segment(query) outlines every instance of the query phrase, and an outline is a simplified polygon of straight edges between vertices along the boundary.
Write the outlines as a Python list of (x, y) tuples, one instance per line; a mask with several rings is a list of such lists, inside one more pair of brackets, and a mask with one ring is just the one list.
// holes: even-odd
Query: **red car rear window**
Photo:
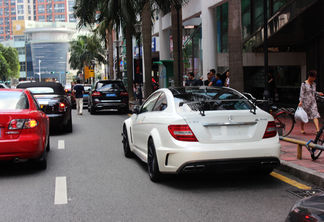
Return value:
[(29, 104), (28, 99), (25, 93), (24, 92), (10, 91), (0, 91), (0, 110), (14, 110), (29, 109)]

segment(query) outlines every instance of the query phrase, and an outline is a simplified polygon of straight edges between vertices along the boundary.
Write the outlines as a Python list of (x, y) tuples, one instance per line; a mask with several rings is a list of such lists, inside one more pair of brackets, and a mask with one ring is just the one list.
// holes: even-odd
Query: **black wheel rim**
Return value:
[(148, 170), (150, 177), (152, 177), (154, 172), (154, 155), (153, 150), (151, 146), (152, 145), (149, 145), (148, 152)]
[(294, 126), (294, 120), (292, 116), (290, 114), (286, 113), (282, 113), (275, 117), (276, 126), (281, 134), (283, 135), (281, 136), (285, 136), (289, 135), (292, 130)]
[(122, 140), (123, 144), (123, 146), (125, 153), (127, 151), (128, 147), (128, 141), (126, 129), (124, 127), (123, 132), (123, 142)]
[[(312, 155), (311, 155), (313, 160), (314, 160), (318, 159), (322, 152), (322, 150), (316, 149), (312, 149)], [(314, 142), (319, 145), (323, 145), (324, 141), (324, 140), (321, 130), (320, 133), (322, 135), (317, 135), (317, 138), (320, 138)]]

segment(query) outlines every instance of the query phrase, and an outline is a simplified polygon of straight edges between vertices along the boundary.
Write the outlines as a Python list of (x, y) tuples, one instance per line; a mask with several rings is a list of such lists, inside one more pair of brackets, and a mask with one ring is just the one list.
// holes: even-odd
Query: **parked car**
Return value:
[(84, 89), (85, 89), (83, 97), (83, 103), (84, 105), (88, 105), (89, 94), (91, 93), (92, 85), (90, 84), (84, 84)]
[(105, 80), (101, 81), (98, 81), (95, 85), (94, 89), (92, 91), (89, 95), (89, 101), (88, 110), (91, 114), (95, 114), (98, 110), (116, 109), (121, 112), (128, 112), (129, 107), (129, 103), (128, 105), (129, 99), (128, 94), (126, 90), (122, 81), (116, 80)]
[(73, 92), (73, 88), (71, 84), (66, 84), (64, 88), (64, 90), (66, 94), (70, 100), (72, 107), (73, 108), (77, 107), (76, 106), (76, 103), (75, 96)]
[(2, 83), (0, 83), (0, 88), (4, 88), (8, 89), (9, 88), (6, 84)]
[(43, 111), (39, 107), (33, 96), (28, 90), (16, 89), (0, 89), (0, 160), (5, 161), (13, 161), (17, 162), (28, 159), (36, 162), (41, 169), (45, 169), (47, 166), (47, 153), (50, 149), (49, 126), (49, 119)]
[(240, 93), (231, 88), (197, 87), (185, 87), (181, 88), (160, 89), (153, 93), (143, 104), (140, 108), (135, 107), (134, 114), (123, 123), (123, 145), (125, 157), (130, 157), (135, 154), (148, 165), (149, 178), (153, 181), (159, 181), (164, 173), (178, 174), (204, 171), (241, 169), (254, 170), (258, 173), (269, 174), (279, 163), (280, 144), (273, 117), (260, 109)]
[(319, 193), (319, 194), (299, 200), (293, 207), (290, 212), (286, 220), (286, 222), (317, 222), (324, 221), (324, 193)]
[(17, 89), (18, 88), (28, 89), (34, 96), (39, 103), (40, 107), (47, 115), (50, 119), (51, 128), (58, 128), (67, 132), (72, 132), (72, 118), (71, 109), (72, 109), (70, 101), (68, 97), (65, 93), (63, 86), (59, 83), (51, 82), (32, 82), (30, 83), (21, 83), (17, 85)]

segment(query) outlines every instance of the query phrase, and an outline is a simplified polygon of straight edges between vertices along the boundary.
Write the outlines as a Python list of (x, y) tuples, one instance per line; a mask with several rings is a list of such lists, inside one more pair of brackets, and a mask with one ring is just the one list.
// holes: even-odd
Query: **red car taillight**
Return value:
[(93, 92), (92, 95), (94, 97), (100, 96), (102, 94), (99, 92)]
[(64, 112), (65, 111), (65, 107), (66, 107), (64, 103), (59, 103), (59, 112)]
[(128, 92), (121, 92), (120, 95), (121, 96), (127, 97), (128, 96)]
[(275, 122), (273, 121), (269, 121), (267, 125), (267, 127), (264, 134), (263, 139), (268, 138), (275, 137), (277, 135), (277, 131)]
[(180, 141), (197, 142), (198, 142), (197, 138), (196, 137), (189, 126), (187, 125), (169, 125), (168, 128), (169, 131), (172, 136), (176, 139)]
[(31, 119), (13, 119), (15, 120), (11, 120), (11, 121), (8, 128), (10, 130), (14, 130), (27, 129), (31, 129), (37, 127), (38, 123), (37, 120)]

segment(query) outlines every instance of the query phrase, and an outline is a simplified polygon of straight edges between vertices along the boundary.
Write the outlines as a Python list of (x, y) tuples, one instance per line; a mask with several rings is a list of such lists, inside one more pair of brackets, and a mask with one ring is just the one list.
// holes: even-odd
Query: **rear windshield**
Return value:
[(29, 88), (26, 88), (34, 94), (50, 94), (54, 93), (54, 89), (53, 89), (49, 87), (33, 87)]
[(96, 85), (96, 90), (99, 91), (112, 91), (125, 90), (125, 88), (122, 82), (98, 82)]
[(29, 104), (27, 96), (23, 92), (9, 91), (0, 91), (0, 110), (16, 110), (29, 109)]
[(182, 88), (176, 88), (171, 90), (175, 98), (176, 103), (178, 103), (180, 107), (186, 105), (192, 110), (197, 111), (203, 110), (202, 109), (206, 111), (210, 110), (248, 110), (252, 109), (252, 105), (250, 103), (245, 97), (233, 90), (226, 88), (217, 88), (205, 87), (195, 88), (186, 87)]

